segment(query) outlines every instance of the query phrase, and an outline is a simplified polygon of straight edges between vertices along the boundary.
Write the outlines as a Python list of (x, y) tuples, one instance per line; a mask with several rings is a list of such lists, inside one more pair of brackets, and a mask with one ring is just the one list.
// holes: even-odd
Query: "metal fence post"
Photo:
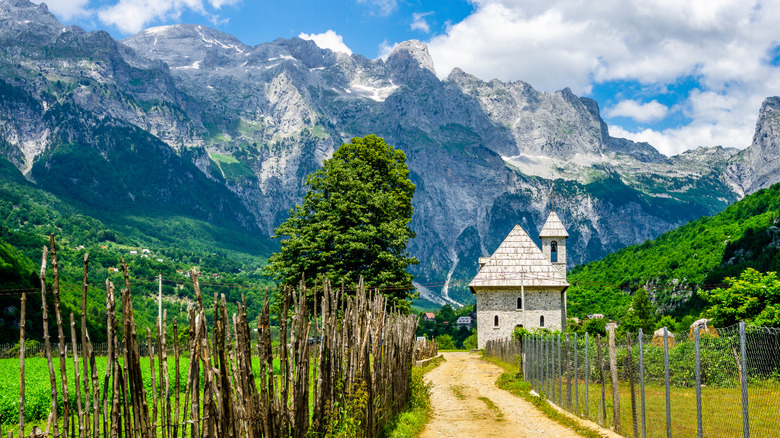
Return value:
[(574, 335), (574, 345), (573, 349), (574, 361), (574, 378), (575, 400), (575, 407), (574, 411), (575, 415), (579, 416), (579, 398), (578, 373), (579, 369), (578, 364), (578, 336), (576, 332)]
[(664, 368), (665, 390), (666, 416), (666, 424), (667, 438), (671, 438), (671, 416), (670, 393), (670, 381), (669, 358), (668, 331), (667, 327), (664, 327), (664, 337), (663, 341), (664, 345)]
[(527, 381), (528, 379), (528, 369), (527, 365), (528, 359), (528, 336), (524, 334), (522, 338), (521, 351), (521, 357), (522, 363), (523, 379)]
[(534, 368), (534, 378), (536, 389), (537, 394), (540, 394), (541, 391), (540, 386), (540, 356), (539, 352), (540, 342), (540, 335), (534, 335), (535, 342), (535, 352), (534, 357), (535, 355)]
[(699, 325), (696, 325), (694, 332), (695, 362), (696, 395), (697, 407), (697, 432), (699, 438), (703, 438), (702, 406), (701, 383), (701, 369), (700, 346), (700, 338)]
[(749, 422), (748, 397), (746, 351), (746, 343), (745, 324), (742, 320), (739, 325), (740, 344), (741, 362), (741, 371), (742, 401), (743, 427), (743, 434), (744, 438), (749, 438)]
[(632, 423), (633, 431), (633, 437), (638, 438), (639, 437), (637, 417), (635, 385), (635, 372), (633, 358), (633, 348), (631, 340), (631, 333), (626, 333), (627, 347), (627, 366), (628, 370), (631, 400)]
[(645, 391), (644, 366), (644, 355), (643, 338), (644, 334), (641, 328), (638, 331), (639, 359), (640, 383), (641, 414), (642, 433), (642, 437), (646, 438), (647, 435), (646, 426)]
[(532, 388), (535, 392), (535, 372), (536, 372), (535, 368), (536, 356), (535, 344), (536, 336), (531, 334), (530, 340), (531, 342), (529, 350), (531, 354), (530, 365), (529, 363), (530, 375), (530, 381), (532, 385)]
[(600, 334), (597, 334), (597, 343), (598, 359), (599, 373), (601, 384), (601, 408), (599, 414), (602, 422), (602, 426), (606, 426), (607, 419), (606, 410), (605, 380), (601, 338)]
[(589, 380), (590, 376), (589, 359), (589, 335), (586, 331), (585, 336), (585, 418), (589, 420)]
[(565, 362), (566, 370), (566, 379), (567, 383), (566, 394), (566, 406), (567, 410), (571, 410), (572, 405), (571, 378), (571, 343), (569, 334), (567, 332), (566, 337), (566, 358)]
[(557, 337), (557, 356), (558, 360), (556, 378), (558, 385), (558, 406), (561, 406), (562, 402), (562, 379), (561, 381), (562, 373), (562, 366), (561, 337), (560, 333)]
[(546, 375), (545, 384), (546, 395), (549, 400), (550, 399), (551, 389), (551, 382), (550, 359), (550, 339), (552, 335), (545, 335), (544, 343), (545, 349), (545, 377)]
[(535, 358), (534, 365), (534, 376), (535, 388), (538, 395), (541, 392), (539, 382), (540, 382), (539, 369), (540, 371), (539, 361), (540, 363), (539, 346), (540, 342), (539, 341), (540, 335), (534, 335), (534, 351), (535, 349), (534, 358)]
[(538, 395), (539, 393), (539, 339), (539, 335), (534, 335), (534, 387)]

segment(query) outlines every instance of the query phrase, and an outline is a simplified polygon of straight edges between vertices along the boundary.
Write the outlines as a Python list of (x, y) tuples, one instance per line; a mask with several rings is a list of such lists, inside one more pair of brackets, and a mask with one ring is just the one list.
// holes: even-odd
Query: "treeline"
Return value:
[[(196, 298), (186, 273), (193, 265), (204, 273), (204, 290), (208, 291), (206, 302), (212, 300), (213, 293), (225, 294), (230, 302), (240, 301), (242, 292), (249, 300), (247, 314), (252, 321), (260, 315), (263, 290), (273, 284), (262, 275), (269, 251), (268, 241), (250, 236), (239, 231), (180, 216), (107, 213), (60, 199), (28, 182), (11, 162), (0, 157), (0, 290), (0, 343), (18, 343), (20, 294), (15, 289), (38, 288), (35, 260), (39, 259), (41, 248), (48, 243), (48, 236), (53, 233), (60, 244), (62, 307), (68, 311), (76, 311), (79, 307), (81, 276), (80, 266), (85, 253), (89, 253), (91, 266), (88, 279), (88, 327), (96, 333), (95, 342), (103, 342), (106, 307), (98, 304), (103, 294), (101, 287), (107, 278), (116, 280), (120, 274), (120, 259), (124, 257), (137, 280), (133, 300), (140, 329), (153, 328), (157, 315), (157, 275), (163, 275), (164, 309), (172, 316), (186, 317), (186, 306)], [(28, 308), (28, 338), (40, 341), (42, 334), (40, 319), (40, 297), (31, 296)], [(143, 249), (149, 249), (151, 254), (143, 254)], [(138, 255), (130, 255), (130, 251), (137, 251)]]

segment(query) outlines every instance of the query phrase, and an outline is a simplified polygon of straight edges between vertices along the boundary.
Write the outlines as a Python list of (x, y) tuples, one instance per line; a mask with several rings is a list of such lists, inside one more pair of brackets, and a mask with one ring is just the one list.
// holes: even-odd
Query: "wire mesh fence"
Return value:
[(525, 377), (539, 395), (573, 414), (630, 437), (775, 437), (780, 435), (780, 329), (752, 326), (741, 324), (719, 329), (697, 326), (686, 333), (672, 333), (662, 329), (650, 335), (641, 332), (618, 337), (611, 330), (606, 338), (568, 334), (547, 334), (527, 335), (522, 342), (524, 359), (521, 366)]

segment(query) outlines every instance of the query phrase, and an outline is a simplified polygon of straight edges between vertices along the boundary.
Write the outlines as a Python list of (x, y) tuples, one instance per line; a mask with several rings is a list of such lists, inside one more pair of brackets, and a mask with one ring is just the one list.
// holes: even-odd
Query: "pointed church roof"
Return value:
[(545, 237), (568, 237), (569, 235), (563, 225), (556, 213), (552, 211), (549, 216), (542, 229), (539, 236), (540, 238)]
[(523, 229), (517, 224), (472, 280), (469, 285), (473, 293), (475, 287), (521, 287), (565, 287), (569, 286), (565, 277), (551, 263)]

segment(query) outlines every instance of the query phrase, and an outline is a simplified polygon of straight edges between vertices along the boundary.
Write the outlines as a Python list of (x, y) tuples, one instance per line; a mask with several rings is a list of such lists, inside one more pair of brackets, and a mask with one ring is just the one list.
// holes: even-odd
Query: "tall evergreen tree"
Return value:
[(644, 333), (652, 333), (657, 318), (654, 305), (650, 300), (646, 291), (642, 287), (634, 293), (631, 306), (621, 324), (624, 330), (633, 332), (642, 327)]
[(382, 138), (370, 135), (363, 138), (356, 138), (338, 148), (331, 159), (326, 160), (321, 168), (309, 176), (306, 181), (307, 190), (302, 203), (291, 210), (290, 217), (276, 229), (274, 237), (282, 239), (280, 251), (272, 255), (265, 271), (281, 284), (296, 286), (303, 276), (309, 285), (323, 276), (338, 284), (342, 281), (349, 285), (355, 285), (362, 276), (367, 287), (381, 289), (396, 305), (407, 307), (413, 276), (406, 271), (409, 265), (419, 263), (407, 253), (407, 241), (416, 235), (409, 227), (413, 211), (412, 200), (416, 186), (410, 181), (405, 153), (388, 145)]

